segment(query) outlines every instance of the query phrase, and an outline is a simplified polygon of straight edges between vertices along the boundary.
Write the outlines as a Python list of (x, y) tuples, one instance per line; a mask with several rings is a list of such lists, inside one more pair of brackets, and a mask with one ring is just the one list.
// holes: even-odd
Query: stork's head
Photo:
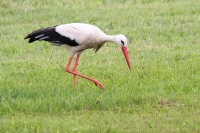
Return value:
[(128, 42), (126, 37), (124, 35), (120, 34), (116, 36), (116, 43), (120, 45), (121, 47), (126, 46), (127, 48), (127, 42)]
[(126, 37), (124, 35), (120, 34), (116, 36), (116, 40), (115, 38), (117, 44), (121, 46), (122, 51), (124, 55), (129, 68), (131, 69), (130, 62), (128, 54), (127, 46), (127, 42), (128, 42)]

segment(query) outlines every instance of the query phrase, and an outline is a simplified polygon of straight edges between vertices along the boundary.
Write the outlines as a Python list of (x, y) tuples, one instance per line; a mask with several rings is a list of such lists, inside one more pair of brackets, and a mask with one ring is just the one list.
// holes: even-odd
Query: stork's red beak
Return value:
[(121, 47), (124, 55), (129, 68), (131, 70), (130, 62), (128, 54), (127, 47), (125, 46), (123, 46)]

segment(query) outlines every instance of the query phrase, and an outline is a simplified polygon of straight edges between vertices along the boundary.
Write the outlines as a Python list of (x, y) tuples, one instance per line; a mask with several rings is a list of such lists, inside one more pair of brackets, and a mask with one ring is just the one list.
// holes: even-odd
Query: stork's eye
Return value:
[(124, 45), (124, 41), (121, 40), (122, 45)]

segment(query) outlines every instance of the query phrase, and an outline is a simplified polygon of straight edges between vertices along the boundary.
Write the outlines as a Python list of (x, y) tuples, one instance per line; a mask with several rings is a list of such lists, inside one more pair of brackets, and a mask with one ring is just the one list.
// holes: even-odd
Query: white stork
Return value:
[[(70, 57), (66, 66), (66, 72), (70, 73), (74, 75), (74, 86), (76, 86), (76, 76), (82, 77), (95, 83), (95, 85), (99, 87), (100, 89), (104, 89), (103, 88), (102, 84), (98, 81), (94, 79), (85, 76), (78, 73), (76, 69), (77, 67), (80, 55), (83, 51), (87, 49), (92, 48), (97, 52), (102, 45), (106, 42), (108, 41), (117, 43), (121, 48), (125, 57), (127, 63), (129, 68), (131, 69), (127, 48), (127, 38), (123, 35), (122, 34), (116, 35), (107, 35), (97, 27), (93, 25), (81, 23), (71, 23), (69, 24), (64, 24), (56, 26), (39, 29), (35, 31), (34, 31), (26, 36), (25, 39), (29, 39), (29, 43), (31, 43), (37, 40), (40, 41), (46, 41), (52, 43), (53, 45), (64, 46), (70, 51)], [(73, 69), (71, 71), (69, 67), (73, 58), (74, 54), (78, 54), (77, 55)]]

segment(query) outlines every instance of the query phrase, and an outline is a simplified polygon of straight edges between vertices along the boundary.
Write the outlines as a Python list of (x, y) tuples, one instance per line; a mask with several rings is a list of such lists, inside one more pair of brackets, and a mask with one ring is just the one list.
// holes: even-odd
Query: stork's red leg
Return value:
[(94, 79), (88, 77), (80, 74), (76, 72), (76, 67), (77, 67), (80, 55), (81, 54), (77, 54), (77, 56), (74, 67), (72, 71), (70, 71), (69, 67), (71, 63), (73, 56), (69, 56), (71, 57), (69, 59), (65, 70), (67, 70), (65, 71), (74, 75), (74, 85), (76, 85), (76, 76), (78, 76), (86, 79), (91, 81), (95, 83), (95, 85), (99, 87), (99, 88), (103, 90), (103, 87), (100, 82)]
[[(81, 54), (77, 54), (76, 60), (74, 66), (73, 70), (72, 71), (72, 72), (77, 73), (76, 68), (77, 68), (80, 55)], [(76, 86), (76, 74), (74, 74), (74, 86)]]
[(66, 70), (65, 68), (66, 71), (70, 71), (69, 67), (73, 58), (73, 54), (72, 57), (71, 55), (66, 66)]

